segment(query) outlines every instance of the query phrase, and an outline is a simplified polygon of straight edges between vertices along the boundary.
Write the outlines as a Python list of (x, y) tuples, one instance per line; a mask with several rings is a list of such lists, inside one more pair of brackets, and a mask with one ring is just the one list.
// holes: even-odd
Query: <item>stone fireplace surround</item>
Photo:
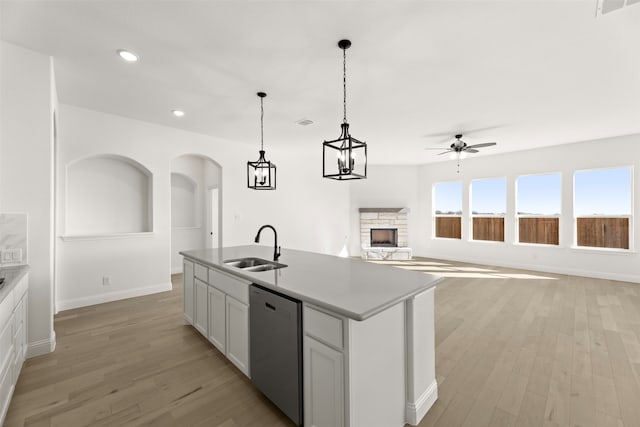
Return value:
[[(360, 239), (362, 251), (362, 258), (367, 259), (411, 259), (412, 255), (411, 250), (408, 246), (408, 222), (407, 215), (409, 208), (359, 208), (360, 218)], [(371, 228), (394, 228), (398, 229), (397, 236), (398, 247), (371, 247), (370, 234)]]

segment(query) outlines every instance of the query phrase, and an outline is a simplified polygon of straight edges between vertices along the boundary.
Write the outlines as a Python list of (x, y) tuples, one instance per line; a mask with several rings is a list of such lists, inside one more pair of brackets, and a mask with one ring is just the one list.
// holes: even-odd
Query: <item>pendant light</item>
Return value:
[(276, 165), (273, 163), (265, 159), (265, 152), (263, 146), (263, 121), (264, 115), (263, 100), (266, 96), (266, 93), (262, 92), (258, 92), (256, 96), (260, 97), (261, 113), (260, 119), (261, 127), (261, 147), (258, 160), (254, 162), (248, 161), (247, 164), (247, 176), (248, 188), (259, 190), (276, 190)]
[(344, 115), (339, 138), (329, 141), (324, 141), (323, 146), (323, 177), (338, 180), (366, 179), (367, 167), (367, 147), (366, 143), (358, 140), (350, 135), (349, 130), (349, 126), (346, 116), (346, 51), (351, 45), (350, 40), (339, 40), (338, 47), (343, 50), (343, 107)]

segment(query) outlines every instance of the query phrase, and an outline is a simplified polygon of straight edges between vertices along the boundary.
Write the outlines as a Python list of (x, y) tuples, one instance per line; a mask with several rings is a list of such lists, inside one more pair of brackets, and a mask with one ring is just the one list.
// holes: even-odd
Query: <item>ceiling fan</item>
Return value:
[[(468, 153), (475, 153), (479, 152), (478, 148), (489, 147), (497, 144), (496, 142), (492, 142), (469, 145), (464, 141), (462, 140), (463, 134), (455, 134), (456, 141), (451, 144), (449, 148), (442, 152), (437, 155), (441, 155), (450, 153), (450, 159), (457, 159), (457, 167), (458, 165), (457, 173), (459, 173), (459, 164), (460, 160), (465, 158)], [(439, 147), (433, 147), (431, 148), (425, 148), (428, 150), (443, 150)]]

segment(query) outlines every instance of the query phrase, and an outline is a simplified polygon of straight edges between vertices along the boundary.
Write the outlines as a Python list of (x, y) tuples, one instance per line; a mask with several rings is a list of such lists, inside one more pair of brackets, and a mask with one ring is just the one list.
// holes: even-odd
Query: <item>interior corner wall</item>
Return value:
[[(419, 190), (420, 210), (423, 214), (420, 220), (425, 226), (425, 233), (419, 237), (420, 244), (413, 254), (434, 258), (527, 269), (539, 271), (635, 282), (640, 282), (640, 234), (638, 218), (640, 214), (640, 135), (629, 135), (490, 156), (467, 158), (460, 163), (460, 175), (456, 173), (455, 162), (441, 162), (421, 166), (419, 172)], [(633, 166), (633, 208), (631, 250), (627, 252), (579, 248), (574, 248), (573, 175), (576, 170), (580, 170), (624, 166)], [(519, 175), (551, 173), (562, 173), (562, 215), (560, 221), (560, 246), (552, 246), (516, 243), (517, 235), (515, 192), (515, 181)], [(472, 179), (507, 177), (507, 214), (505, 218), (505, 242), (474, 241), (469, 239), (470, 224), (469, 187)], [(462, 240), (433, 238), (432, 191), (433, 185), (438, 182), (460, 180), (463, 184)]]
[(55, 104), (51, 62), (49, 57), (0, 40), (0, 116), (2, 120), (0, 128), (0, 182), (2, 186), (0, 207), (6, 212), (26, 212), (28, 216), (29, 288), (28, 354), (32, 356), (52, 351), (55, 345), (55, 337), (53, 329), (53, 219), (53, 178), (54, 158), (52, 123), (52, 108)]
[[(205, 206), (207, 183), (207, 177), (205, 177), (205, 163), (214, 163), (193, 155), (186, 155), (172, 160), (171, 173), (178, 173), (186, 176), (194, 182), (196, 186), (194, 196), (193, 205), (189, 208), (193, 211), (192, 213), (194, 221), (190, 226), (175, 226), (175, 222), (172, 217), (171, 246), (171, 270), (172, 274), (178, 273), (182, 271), (182, 256), (178, 253), (184, 250), (207, 247), (206, 234), (207, 211)], [(184, 206), (175, 206), (174, 192), (174, 188), (172, 185), (172, 206), (171, 211), (173, 216), (177, 208), (183, 209), (188, 208)]]
[(408, 246), (413, 249), (419, 245), (420, 237), (424, 234), (423, 223), (421, 219), (420, 207), (418, 195), (418, 166), (398, 165), (368, 165), (367, 179), (351, 181), (350, 205), (349, 212), (350, 223), (349, 244), (349, 255), (358, 257), (361, 253), (359, 208), (408, 208)]
[[(57, 240), (57, 302), (60, 310), (161, 291), (170, 288), (171, 260), (171, 173), (173, 160), (184, 155), (194, 155), (215, 161), (223, 171), (216, 180), (220, 186), (222, 232), (223, 246), (254, 245), (253, 238), (261, 225), (268, 223), (276, 227), (280, 246), (338, 255), (343, 243), (343, 237), (348, 231), (349, 185), (323, 179), (320, 173), (310, 173), (307, 165), (321, 162), (317, 146), (288, 150), (269, 149), (269, 156), (278, 166), (277, 191), (257, 191), (248, 189), (246, 182), (246, 162), (257, 154), (254, 145), (233, 142), (73, 106), (60, 104), (60, 112), (57, 225), (61, 235)], [(153, 203), (153, 232), (140, 235), (79, 239), (64, 239), (66, 167), (71, 162), (97, 154), (111, 154), (129, 157), (147, 168), (152, 173)], [(264, 232), (261, 245), (273, 245), (273, 238)], [(104, 276), (110, 277), (111, 285), (103, 286)]]

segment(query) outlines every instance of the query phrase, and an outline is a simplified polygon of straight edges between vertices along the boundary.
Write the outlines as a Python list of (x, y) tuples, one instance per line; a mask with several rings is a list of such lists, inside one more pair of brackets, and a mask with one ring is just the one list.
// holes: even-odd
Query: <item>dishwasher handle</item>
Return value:
[(274, 311), (276, 310), (276, 307), (267, 302), (265, 302), (265, 306), (270, 309)]

